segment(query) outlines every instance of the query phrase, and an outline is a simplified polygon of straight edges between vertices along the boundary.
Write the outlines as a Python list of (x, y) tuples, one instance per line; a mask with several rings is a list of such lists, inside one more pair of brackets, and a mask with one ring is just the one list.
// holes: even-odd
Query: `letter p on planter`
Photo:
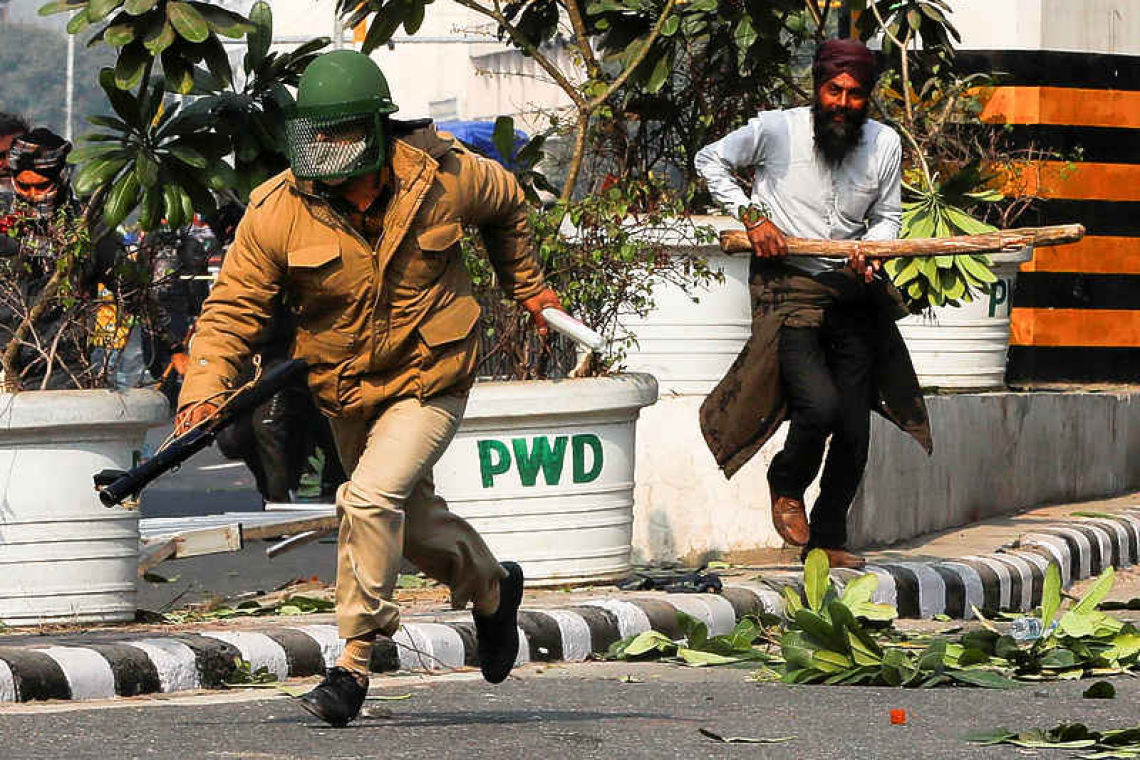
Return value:
[(450, 509), (473, 524), (498, 558), (519, 561), (530, 585), (555, 585), (612, 580), (627, 576), (631, 566), (636, 421), (641, 408), (657, 401), (657, 382), (650, 374), (627, 374), (610, 377), (539, 381), (477, 383), (472, 389), (466, 414), (454, 439), (434, 468), (435, 490), (447, 500)]

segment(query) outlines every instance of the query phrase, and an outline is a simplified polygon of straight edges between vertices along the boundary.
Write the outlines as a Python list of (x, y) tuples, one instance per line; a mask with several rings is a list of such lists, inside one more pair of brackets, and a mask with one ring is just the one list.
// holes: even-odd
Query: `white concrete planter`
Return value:
[(657, 381), (645, 374), (625, 374), (611, 377), (541, 381), (479, 383), (473, 389), (464, 420), (455, 438), (434, 469), (437, 491), (447, 499), (451, 510), (469, 520), (499, 558), (519, 561), (531, 585), (554, 585), (619, 579), (628, 575), (631, 565), (636, 420), (640, 409), (657, 401)]
[[(654, 309), (644, 319), (622, 318), (620, 327), (637, 337), (637, 343), (628, 350), (623, 366), (628, 370), (653, 374), (660, 384), (662, 394), (708, 394), (726, 373), (751, 334), (751, 307), (748, 287), (749, 255), (742, 254), (730, 255), (722, 252), (717, 241), (702, 246), (676, 240), (675, 235), (663, 238), (671, 255), (705, 256), (712, 268), (724, 273), (724, 282), (690, 291), (669, 283), (659, 282), (653, 290)], [(711, 227), (718, 231), (742, 228), (738, 220), (725, 216), (691, 217), (694, 225)]]
[(139, 538), (138, 513), (103, 507), (93, 489), (92, 475), (105, 468), (125, 468), (131, 466), (143, 443), (146, 430), (167, 420), (169, 408), (163, 395), (146, 389), (119, 393), (108, 391), (44, 391), (0, 395), (0, 621), (8, 625), (27, 625), (52, 622), (71, 623), (130, 620), (134, 619)]
[(958, 307), (935, 307), (928, 313), (907, 317), (898, 323), (922, 387), (985, 389), (1003, 387), (1010, 335), (1010, 315), (1019, 264), (1032, 259), (1033, 247), (1027, 247), (1015, 253), (990, 255), (994, 274), (998, 277), (989, 296)]

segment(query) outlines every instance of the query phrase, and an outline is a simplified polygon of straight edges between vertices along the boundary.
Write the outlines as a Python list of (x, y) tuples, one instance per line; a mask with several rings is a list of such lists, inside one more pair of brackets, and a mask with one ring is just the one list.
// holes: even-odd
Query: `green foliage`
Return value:
[[(607, 176), (645, 175), (651, 170), (680, 173), (683, 194), (697, 186), (692, 159), (696, 152), (762, 106), (784, 100), (794, 49), (819, 29), (813, 29), (809, 11), (801, 0), (749, 0), (723, 4), (713, 0), (628, 2), (624, 0), (592, 0), (571, 6), (552, 0), (497, 2), (474, 0), (463, 5), (493, 23), (499, 38), (536, 61), (574, 104), (569, 113), (553, 117), (560, 133), (571, 135), (578, 149), (571, 151), (561, 196), (572, 196), (583, 162), (592, 175), (582, 185), (594, 188)], [(338, 10), (347, 26), (368, 22), (364, 51), (375, 50), (400, 31), (414, 35), (430, 5), (424, 0), (338, 0)], [(578, 65), (566, 68), (550, 51), (566, 49)]]
[(674, 641), (658, 631), (651, 630), (626, 638), (611, 645), (606, 655), (608, 659), (631, 660), (657, 658), (665, 658), (693, 667), (725, 665), (767, 658), (753, 646), (764, 633), (759, 621), (752, 618), (742, 619), (729, 634), (709, 637), (707, 625), (684, 613), (678, 613), (678, 622), (683, 634), (682, 640)]
[(239, 14), (210, 3), (175, 0), (55, 0), (39, 8), (41, 16), (69, 12), (68, 33), (79, 34), (93, 27), (98, 31), (89, 39), (88, 46), (104, 43), (118, 49), (117, 62), (113, 69), (115, 86), (123, 90), (134, 89), (148, 75), (156, 56), (160, 56), (167, 81), (181, 94), (190, 94), (193, 89), (192, 73), (198, 65), (205, 65), (228, 84), (233, 75), (218, 35), (237, 38), (255, 30), (253, 24)]
[(396, 587), (402, 589), (415, 589), (435, 587), (439, 584), (421, 573), (416, 575), (400, 574), (397, 579)]
[[(903, 203), (903, 217), (902, 238), (932, 238), (979, 234), (995, 231), (995, 227), (976, 219), (963, 210), (964, 206), (999, 201), (1004, 196), (988, 188), (994, 177), (982, 173), (976, 160), (955, 173), (944, 182), (939, 182), (936, 175), (931, 188), (923, 189), (907, 185), (904, 189), (915, 199)], [(937, 256), (902, 258), (886, 261), (885, 269), (913, 312), (920, 312), (934, 306), (958, 306), (988, 292), (991, 285), (997, 279), (990, 269), (990, 258), (980, 254), (967, 256)]]
[[(652, 293), (655, 283), (668, 282), (692, 290), (723, 278), (700, 256), (670, 256), (667, 245), (712, 243), (713, 231), (693, 224), (685, 215), (685, 202), (657, 175), (617, 182), (604, 190), (579, 200), (543, 202), (557, 191), (539, 168), (546, 158), (547, 133), (538, 134), (514, 152), (514, 121), (508, 117), (499, 117), (495, 130), (496, 149), (506, 158), (532, 206), (531, 219), (537, 244), (536, 253), (549, 285), (558, 293), (568, 311), (611, 340), (606, 350), (592, 358), (588, 372), (604, 372), (618, 369), (634, 338), (619, 332), (618, 318), (643, 317), (653, 308)], [(479, 374), (501, 378), (528, 379), (564, 376), (577, 361), (574, 344), (555, 334), (545, 344), (533, 334), (526, 317), (503, 295), (479, 239), (469, 234), (464, 241), (464, 260), (476, 286), (476, 295), (482, 306), (483, 355)]]
[(952, 683), (991, 688), (1014, 688), (1019, 680), (1056, 680), (1128, 672), (1140, 666), (1140, 633), (1133, 626), (1116, 621), (1096, 609), (1111, 588), (1114, 572), (1108, 567), (1083, 598), (1065, 612), (1055, 630), (1049, 626), (1061, 605), (1059, 574), (1055, 565), (1047, 573), (1040, 619), (1045, 635), (1031, 642), (1018, 642), (981, 617), (985, 629), (968, 633), (954, 641), (937, 637), (875, 637), (847, 603), (868, 597), (874, 588), (874, 575), (864, 576), (848, 586), (843, 597), (837, 599), (828, 579), (821, 584), (819, 559), (809, 557), (804, 576), (810, 608), (791, 606), (786, 610), (790, 622), (780, 644), (785, 665), (780, 676), (785, 683), (864, 684), (929, 687)]
[[(698, 256), (669, 254), (669, 245), (708, 244), (714, 235), (684, 216), (684, 203), (656, 176), (640, 179), (628, 179), (579, 200), (558, 201), (545, 209), (534, 208), (531, 217), (537, 244), (536, 253), (549, 285), (558, 293), (566, 310), (609, 339), (608, 347), (593, 359), (592, 372), (617, 371), (634, 338), (620, 330), (618, 320), (646, 316), (653, 307), (652, 293), (656, 283), (671, 283), (692, 291), (722, 277), (710, 268), (706, 260)], [(484, 354), (479, 374), (502, 378), (525, 379), (565, 375), (576, 361), (572, 343), (554, 335), (546, 346), (533, 335), (526, 318), (500, 291), (493, 271), (476, 238), (465, 240), (465, 261), (476, 285), (476, 294), (483, 308)], [(531, 181), (529, 195), (534, 196), (539, 183)]]
[[(771, 630), (780, 620), (744, 619), (730, 635), (709, 638), (705, 626), (686, 616), (680, 619), (684, 637), (676, 642), (652, 630), (614, 644), (607, 655), (620, 659), (663, 658), (690, 665), (729, 664), (758, 659), (764, 665), (753, 674), (758, 681), (781, 681), (788, 684), (861, 685), (926, 688), (953, 685), (998, 689), (1017, 688), (1023, 681), (1062, 680), (1134, 672), (1140, 668), (1140, 630), (1104, 615), (1097, 607), (1109, 591), (1114, 577), (1111, 567), (1101, 575), (1086, 594), (1065, 612), (1055, 630), (1048, 625), (1059, 609), (1061, 598), (1056, 565), (1048, 572), (1040, 618), (1045, 634), (1034, 641), (1019, 642), (979, 615), (983, 629), (970, 631), (953, 640), (940, 635), (905, 635), (889, 625), (897, 615), (893, 607), (870, 603), (878, 580), (870, 573), (848, 582), (840, 595), (831, 582), (825, 553), (813, 549), (805, 564), (803, 597), (786, 586), (784, 616), (780, 631)], [(1112, 690), (1099, 686), (1089, 690), (1089, 698), (1111, 698)]]
[(274, 685), (278, 683), (278, 677), (265, 666), (254, 669), (251, 663), (239, 657), (235, 657), (233, 670), (223, 685), (230, 687), (242, 687)]
[(1078, 723), (1066, 723), (1047, 730), (1031, 729), (1017, 732), (1002, 728), (973, 732), (965, 737), (968, 741), (985, 746), (1006, 744), (1027, 749), (1057, 749), (1084, 750), (1077, 757), (1090, 759), (1129, 758), (1140, 757), (1140, 726), (1108, 731), (1092, 731), (1086, 725)]
[(164, 618), (166, 622), (179, 624), (198, 621), (224, 619), (240, 617), (257, 617), (279, 615), (302, 615), (332, 612), (335, 608), (334, 602), (326, 599), (297, 595), (293, 595), (286, 599), (269, 605), (263, 605), (253, 600), (240, 603), (236, 607), (220, 606), (204, 609), (193, 608), (164, 614)]
[[(702, 190), (693, 160), (698, 150), (736, 128), (759, 110), (804, 101), (807, 95), (795, 85), (794, 55), (812, 35), (815, 27), (802, 0), (747, 0), (733, 3), (691, 2), (677, 5), (643, 61), (612, 99), (614, 110), (626, 116), (625, 129), (599, 129), (595, 148), (603, 155), (603, 169), (617, 175), (674, 169), (682, 189)], [(627, 67), (647, 41), (666, 2), (637, 3), (596, 0), (585, 6), (586, 22), (595, 35), (595, 43), (605, 65), (618, 71)], [(693, 200), (704, 206), (710, 202), (703, 194)]]
[(1116, 695), (1116, 690), (1114, 685), (1107, 681), (1097, 681), (1082, 693), (1082, 697), (1088, 699), (1114, 699)]
[[(115, 66), (102, 68), (97, 79), (115, 115), (91, 116), (87, 119), (101, 130), (86, 137), (86, 144), (68, 156), (71, 163), (81, 165), (73, 183), (79, 196), (91, 198), (91, 209), (109, 227), (114, 227), (137, 210), (141, 229), (153, 230), (165, 223), (174, 229), (189, 223), (195, 212), (207, 214), (215, 209), (215, 193), (232, 193), (244, 201), (253, 187), (287, 166), (284, 150), (284, 122), (293, 98), (286, 87), (296, 85), (305, 67), (328, 42), (325, 38), (316, 39), (287, 54), (267, 52), (272, 33), (272, 11), (264, 0), (253, 5), (249, 19), (208, 3), (168, 0), (91, 1), (77, 4), (65, 1), (44, 6), (43, 13), (71, 11), (82, 17), (121, 7), (95, 39), (122, 44)], [(233, 90), (234, 73), (218, 35), (238, 38), (249, 34), (243, 63), (244, 87)], [(177, 103), (170, 93), (198, 95), (189, 106)], [(160, 61), (163, 74), (150, 75)]]
[[(899, 55), (898, 41), (906, 43), (920, 38), (924, 49), (942, 57), (953, 57), (953, 42), (961, 42), (961, 37), (948, 18), (953, 12), (947, 0), (874, 0), (873, 5), (867, 0), (850, 0), (847, 4), (851, 10), (863, 11), (859, 18), (858, 31), (865, 41), (877, 35), (882, 28), (886, 33), (883, 43), (883, 53), (888, 56)], [(881, 28), (880, 21), (885, 25)]]
[[(997, 126), (982, 123), (984, 91), (995, 83), (993, 75), (958, 71), (953, 44), (960, 37), (948, 19), (950, 8), (946, 0), (855, 0), (851, 9), (864, 10), (858, 21), (864, 40), (883, 32), (882, 42), (889, 69), (879, 81), (875, 100), (882, 118), (903, 137), (904, 167), (903, 239), (981, 234), (996, 229), (976, 216), (994, 219), (1005, 228), (1032, 205), (1032, 199), (1005, 196), (993, 188), (1004, 187), (1019, 196), (1018, 184), (1008, 181), (1018, 175), (1018, 157), (1007, 147), (1008, 137)], [(931, 257), (888, 261), (885, 267), (914, 313), (938, 306), (958, 306), (988, 292), (995, 279), (987, 256)], [(917, 50), (911, 43), (920, 37), (922, 44)]]

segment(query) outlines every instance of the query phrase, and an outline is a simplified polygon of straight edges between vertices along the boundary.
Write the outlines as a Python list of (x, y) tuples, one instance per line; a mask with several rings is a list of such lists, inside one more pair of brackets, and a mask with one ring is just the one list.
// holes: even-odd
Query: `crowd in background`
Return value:
[[(87, 293), (96, 296), (113, 280), (131, 271), (142, 285), (131, 299), (110, 301), (94, 317), (111, 325), (101, 342), (74, 340), (55, 309), (40, 309), (33, 320), (25, 320), (31, 310), (0, 306), (0, 334), (6, 343), (31, 343), (17, 330), (34, 333), (37, 341), (51, 344), (51, 352), (20, 347), (6, 389), (55, 389), (76, 378), (74, 367), (100, 363), (109, 368), (101, 381), (112, 388), (155, 387), (166, 395), (174, 410), (188, 359), (187, 348), (199, 313), (244, 209), (233, 200), (219, 204), (218, 211), (179, 230), (165, 227), (143, 233), (126, 226), (115, 230), (88, 223), (90, 245), (81, 258), (77, 283)], [(71, 188), (70, 142), (45, 127), (34, 128), (18, 115), (0, 113), (0, 260), (19, 258), (19, 266), (11, 267), (24, 303), (32, 303), (36, 294), (58, 285), (53, 279), (59, 257), (69, 255), (49, 231), (61, 212), (86, 220), (83, 207)], [(265, 502), (294, 502), (311, 462), (321, 463), (309, 474), (311, 497), (327, 502), (345, 477), (337, 458), (327, 421), (317, 410), (304, 382), (283, 390), (218, 438), (219, 447), (226, 456), (246, 462)], [(257, 347), (263, 370), (289, 358), (294, 334), (289, 309), (283, 302)], [(247, 379), (254, 375), (251, 359)]]

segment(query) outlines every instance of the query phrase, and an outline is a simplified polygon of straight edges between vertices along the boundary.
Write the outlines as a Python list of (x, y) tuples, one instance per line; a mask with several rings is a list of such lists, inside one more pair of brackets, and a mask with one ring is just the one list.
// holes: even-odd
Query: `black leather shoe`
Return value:
[(358, 716), (367, 694), (367, 686), (361, 685), (355, 672), (346, 668), (337, 666), (328, 670), (324, 679), (318, 686), (298, 699), (304, 709), (332, 726), (343, 727)]
[(501, 564), (509, 575), (500, 581), (500, 602), (498, 610), (491, 616), (483, 616), (472, 612), (477, 635), (477, 651), (482, 673), (486, 681), (496, 684), (505, 680), (510, 673), (517, 658), (519, 647), (517, 613), (522, 600), (524, 579), (521, 567), (515, 562), (505, 562)]

